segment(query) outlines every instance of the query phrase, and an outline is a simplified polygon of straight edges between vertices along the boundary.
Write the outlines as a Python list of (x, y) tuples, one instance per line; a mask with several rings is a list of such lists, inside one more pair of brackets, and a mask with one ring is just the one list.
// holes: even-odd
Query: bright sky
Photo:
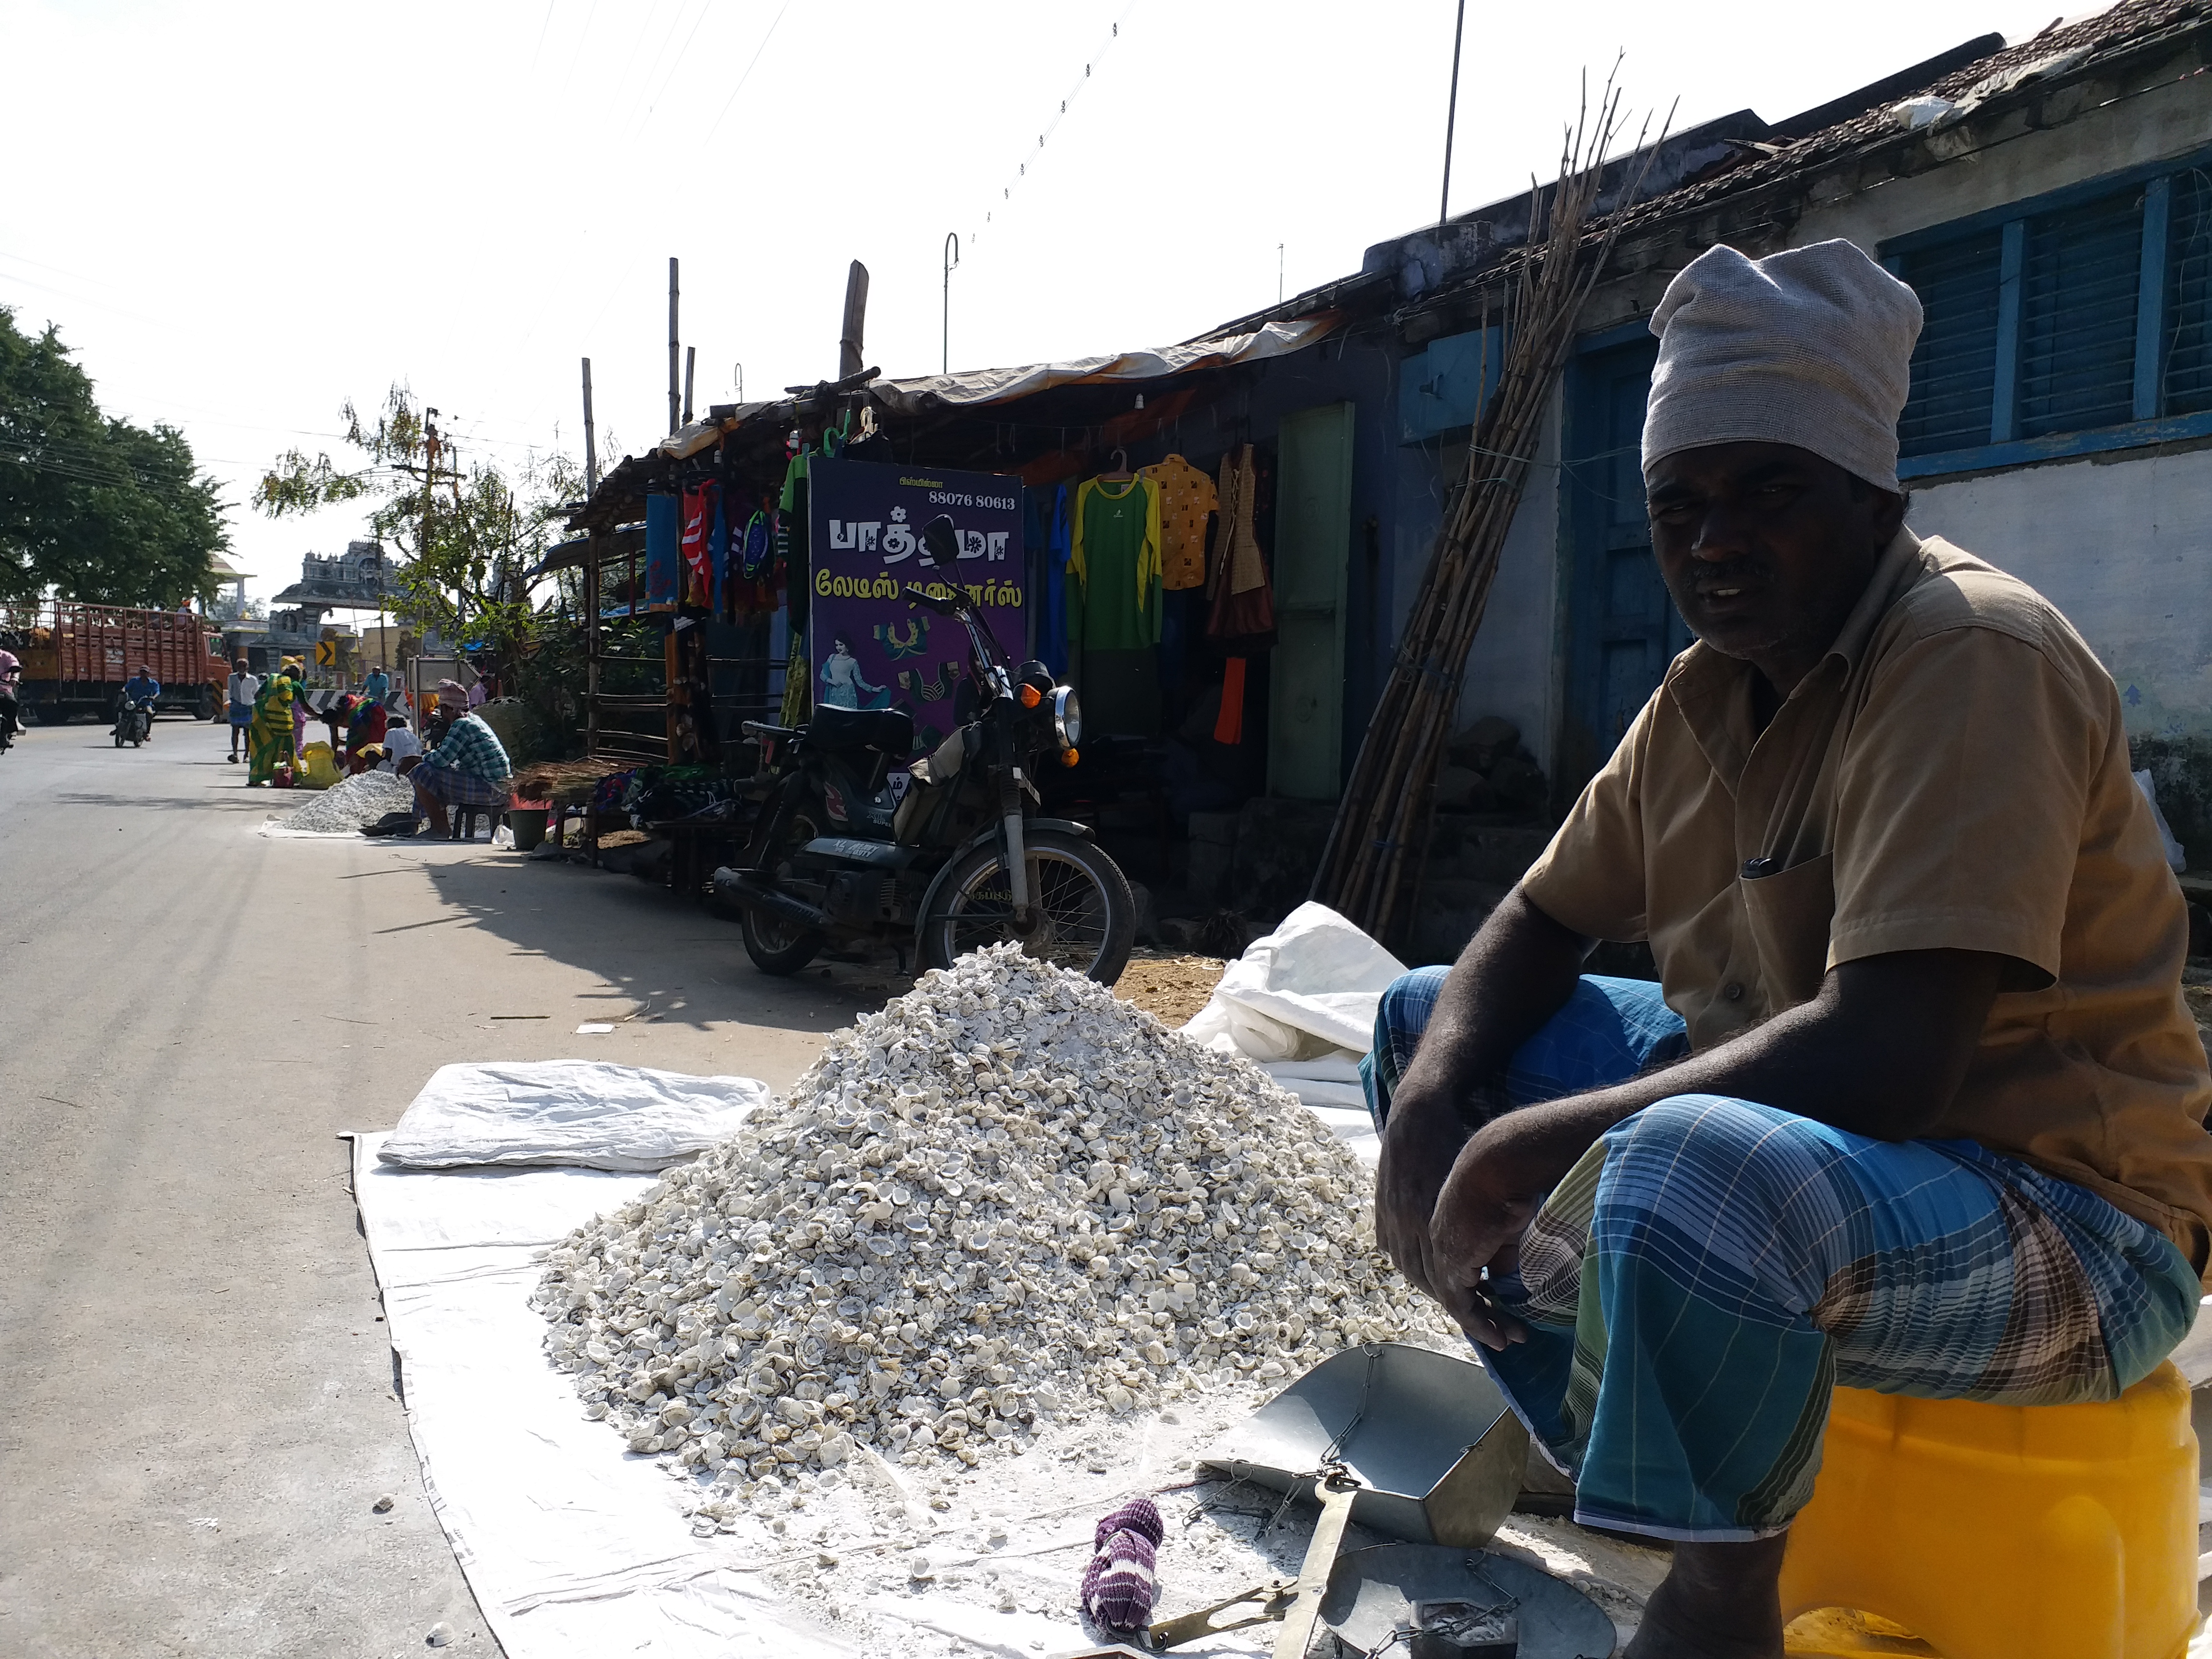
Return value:
[[(956, 368), (1024, 362), (1167, 343), (1272, 301), (1296, 291), (1358, 269), (1364, 247), (1435, 218), (1453, 31), (1454, 0), (476, 0), (335, 7), (240, 0), (0, 0), (0, 152), (11, 157), (0, 225), (0, 297), (27, 330), (56, 321), (112, 412), (179, 425), (232, 500), (233, 557), (264, 596), (362, 528), (349, 508), (273, 525), (242, 506), (258, 473), (290, 443), (334, 455), (344, 398), (372, 409), (395, 380), (442, 411), (464, 453), (520, 462), (532, 446), (581, 451), (579, 357), (592, 358), (602, 465), (665, 430), (666, 258), (681, 258), (683, 338), (698, 348), (696, 404), (753, 397), (833, 374), (847, 262), (871, 269), (866, 361), (896, 376), (939, 366), (944, 237), (958, 232), (963, 259), (951, 278), (951, 356)], [(1993, 28), (2017, 40), (2051, 20), (2026, 0), (1863, 0), (1845, 11), (1755, 0), (1470, 6), (1451, 199), (1463, 211), (1551, 176), (1585, 65), (1601, 80), (1619, 51), (1629, 102), (1690, 125), (1746, 106), (1778, 119)]]

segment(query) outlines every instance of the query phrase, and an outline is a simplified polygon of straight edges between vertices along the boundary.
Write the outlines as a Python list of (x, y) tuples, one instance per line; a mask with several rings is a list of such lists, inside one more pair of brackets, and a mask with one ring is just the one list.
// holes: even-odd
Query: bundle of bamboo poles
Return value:
[[(1465, 474), (1449, 502), (1419, 594), (1410, 610), (1388, 684), (1370, 720), (1310, 894), (1380, 939), (1389, 939), (1402, 908), (1408, 876), (1419, 869), (1432, 826), (1434, 776), (1458, 702), (1466, 659), (1482, 618), (1502, 550), (1540, 433), (1542, 411), (1570, 351), (1580, 312), (1606, 265), (1623, 216), (1617, 209), (1595, 233), (1589, 223), (1598, 201), (1606, 158), (1620, 131), (1620, 94), (1608, 84), (1593, 118), (1587, 104), (1565, 141), (1558, 184), (1533, 191), (1529, 239), (1510, 259), (1483, 298), (1484, 339), (1495, 319), (1504, 344), (1496, 388), (1474, 427)], [(1643, 176), (1639, 167), (1619, 204), (1632, 202)]]

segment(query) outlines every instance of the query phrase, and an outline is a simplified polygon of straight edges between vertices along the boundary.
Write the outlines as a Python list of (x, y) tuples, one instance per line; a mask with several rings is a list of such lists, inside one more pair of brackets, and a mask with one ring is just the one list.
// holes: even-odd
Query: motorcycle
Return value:
[[(746, 721), (743, 731), (762, 744), (765, 796), (742, 865), (715, 871), (713, 890), (739, 910), (744, 949), (761, 971), (785, 976), (800, 971), (830, 942), (870, 939), (894, 945), (903, 965), (909, 940), (924, 965), (942, 969), (975, 948), (1012, 939), (1027, 953), (1110, 984), (1119, 978), (1134, 942), (1135, 909), (1127, 878), (1082, 823), (1044, 817), (1033, 770), (1038, 763), (1074, 765), (1081, 733), (1079, 701), (1038, 661), (1013, 665), (957, 583), (931, 592), (908, 584), (904, 598), (965, 628), (977, 706), (931, 756), (912, 762), (913, 718), (906, 710), (817, 708), (807, 725), (793, 728)], [(924, 568), (951, 567), (958, 548), (951, 520), (942, 514), (923, 527), (919, 554)]]
[(112, 732), (114, 746), (119, 749), (127, 741), (135, 748), (149, 738), (153, 711), (152, 699), (127, 698), (121, 699)]
[(3, 753), (11, 746), (20, 726), (20, 702), (15, 682), (12, 679), (0, 679), (0, 753)]

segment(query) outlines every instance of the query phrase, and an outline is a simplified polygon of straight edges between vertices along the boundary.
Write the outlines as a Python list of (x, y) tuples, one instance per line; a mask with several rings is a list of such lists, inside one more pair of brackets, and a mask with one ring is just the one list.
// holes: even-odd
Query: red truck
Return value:
[(75, 714), (90, 714), (103, 720), (115, 718), (121, 685), (141, 665), (148, 666), (163, 688), (156, 709), (184, 712), (210, 720), (224, 711), (229, 666), (219, 654), (220, 635), (213, 624), (191, 612), (123, 608), (62, 601), (33, 617), (0, 619), (22, 664), (21, 701), (24, 715), (45, 724), (58, 724)]

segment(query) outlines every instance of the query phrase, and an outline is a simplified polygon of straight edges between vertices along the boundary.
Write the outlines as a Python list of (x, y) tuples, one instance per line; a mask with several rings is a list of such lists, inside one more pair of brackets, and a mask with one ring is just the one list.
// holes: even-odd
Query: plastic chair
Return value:
[(2110, 1403), (2033, 1407), (1917, 1399), (1836, 1388), (1814, 1494), (1791, 1528), (1780, 1581), (1784, 1619), (1826, 1607), (1852, 1608), (1902, 1626), (1928, 1648), (1844, 1638), (1839, 1629), (1793, 1632), (1787, 1650), (1796, 1656), (1936, 1651), (1946, 1659), (2181, 1659), (2197, 1625), (2198, 1452), (2186, 1383), (2169, 1363)]
[(449, 840), (474, 840), (479, 824), (495, 825), (497, 820), (495, 809), (480, 806), (457, 806), (449, 809), (450, 827)]

